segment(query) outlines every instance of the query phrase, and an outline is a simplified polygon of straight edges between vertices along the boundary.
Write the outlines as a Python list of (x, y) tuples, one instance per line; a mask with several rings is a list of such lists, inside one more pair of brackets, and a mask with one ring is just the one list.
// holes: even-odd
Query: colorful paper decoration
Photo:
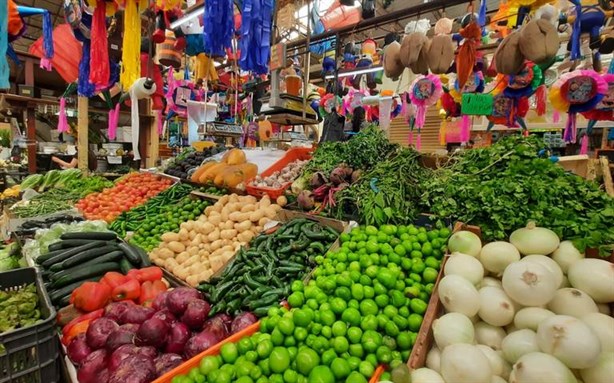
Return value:
[(493, 111), (491, 115), (486, 118), (489, 120), (487, 130), (491, 130), (497, 124), (506, 126), (510, 128), (516, 128), (520, 127), (526, 130), (527, 128), (524, 120), (529, 108), (528, 98), (525, 97), (517, 98), (508, 97), (503, 93), (494, 96), (493, 105)]
[(2, 1), (0, 5), (0, 88), (5, 89), (10, 88), (9, 78), (10, 70), (9, 65), (7, 60), (8, 40), (8, 5), (6, 1)]
[[(423, 75), (417, 77), (410, 87), (409, 98), (416, 108), (415, 121), (415, 125), (418, 129), (418, 135), (416, 143), (416, 147), (419, 151), (421, 148), (421, 129), (424, 125), (426, 117), (426, 110), (428, 107), (436, 104), (443, 94), (442, 83), (437, 75), (430, 74), (425, 76)], [(413, 145), (413, 139), (410, 138), (410, 145)], [(409, 127), (411, 132), (413, 127)]]
[(552, 86), (549, 93), (549, 99), (552, 106), (559, 111), (568, 113), (568, 118), (565, 129), (564, 136), (565, 141), (571, 143), (575, 143), (577, 131), (576, 122), (576, 114), (589, 111), (595, 108), (604, 97), (608, 91), (608, 84), (603, 77), (594, 71), (590, 70), (578, 70), (562, 75)]
[[(141, 19), (138, 7), (137, 0), (125, 0), (124, 11), (124, 35), (122, 47), (122, 68), (120, 78), (121, 85), (126, 92), (140, 76), (141, 71), (140, 64), (141, 26)], [(143, 3), (148, 4), (144, 0)]]

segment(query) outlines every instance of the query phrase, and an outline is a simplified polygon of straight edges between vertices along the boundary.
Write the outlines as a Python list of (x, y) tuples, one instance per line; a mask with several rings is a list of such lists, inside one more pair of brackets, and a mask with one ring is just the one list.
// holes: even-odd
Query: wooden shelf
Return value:
[(297, 116), (289, 113), (283, 113), (277, 114), (267, 115), (267, 119), (272, 123), (275, 123), (283, 125), (316, 125), (319, 123), (317, 119), (302, 118), (301, 116)]

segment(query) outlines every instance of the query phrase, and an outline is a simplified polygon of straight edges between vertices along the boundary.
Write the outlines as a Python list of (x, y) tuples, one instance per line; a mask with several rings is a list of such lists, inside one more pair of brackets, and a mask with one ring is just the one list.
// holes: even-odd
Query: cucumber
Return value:
[(146, 251), (143, 249), (135, 245), (136, 246), (132, 246), (136, 249), (140, 256), (141, 260), (141, 267), (145, 267), (152, 266), (152, 264), (148, 255)]
[(112, 232), (73, 232), (62, 234), (60, 238), (63, 240), (75, 239), (96, 240), (100, 240), (105, 241), (114, 240), (118, 239), (116, 233)]
[(85, 267), (75, 271), (68, 275), (63, 276), (55, 280), (53, 284), (53, 288), (59, 288), (63, 287), (80, 280), (97, 276), (101, 276), (110, 271), (116, 271), (120, 269), (120, 264), (116, 262), (105, 262), (103, 263)]
[(63, 261), (61, 265), (61, 269), (67, 269), (80, 264), (118, 249), (117, 245), (108, 245), (105, 246), (81, 252)]
[(92, 249), (101, 245), (105, 242), (97, 241), (93, 241), (88, 244), (69, 249), (46, 260), (41, 263), (44, 268), (49, 268), (50, 266), (63, 261), (75, 255), (87, 250)]
[(141, 265), (141, 258), (139, 254), (134, 247), (124, 242), (120, 242), (119, 244), (119, 248), (124, 252), (126, 259), (128, 259), (133, 266), (137, 267)]
[(76, 240), (63, 240), (56, 242), (48, 246), (49, 251), (53, 251), (62, 249), (66, 249), (88, 244), (92, 241), (90, 240), (82, 239)]
[(134, 267), (125, 257), (121, 259), (119, 263), (121, 272), (124, 274), (126, 274), (132, 269), (134, 269)]
[(102, 274), (98, 276), (92, 277), (80, 280), (58, 289), (50, 292), (49, 295), (50, 300), (55, 304), (59, 302), (61, 298), (68, 294), (69, 296), (74, 289), (75, 289), (85, 282), (89, 281), (98, 282), (102, 278)]
[(98, 257), (94, 258), (90, 260), (67, 269), (64, 269), (56, 273), (51, 276), (51, 280), (55, 281), (61, 278), (61, 277), (69, 275), (75, 272), (84, 267), (92, 266), (98, 264), (108, 262), (119, 262), (124, 254), (121, 250), (116, 250), (104, 254)]
[(66, 251), (68, 250), (66, 249), (62, 249), (54, 251), (49, 251), (48, 253), (41, 255), (38, 257), (35, 260), (37, 264), (41, 264), (45, 261), (49, 259)]

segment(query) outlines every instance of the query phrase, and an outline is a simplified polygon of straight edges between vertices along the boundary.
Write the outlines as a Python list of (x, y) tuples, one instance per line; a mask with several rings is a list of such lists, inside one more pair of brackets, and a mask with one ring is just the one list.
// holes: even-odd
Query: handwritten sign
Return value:
[(466, 93), (462, 95), (461, 106), (461, 113), (465, 115), (483, 115), (487, 116), (492, 114), (493, 108), (493, 96), (489, 94), (470, 93)]

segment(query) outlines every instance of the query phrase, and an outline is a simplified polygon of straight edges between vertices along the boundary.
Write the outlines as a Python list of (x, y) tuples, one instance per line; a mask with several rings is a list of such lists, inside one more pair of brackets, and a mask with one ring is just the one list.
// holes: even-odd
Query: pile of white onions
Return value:
[(479, 236), (463, 231), (455, 233), (450, 239), (448, 246), (452, 253), (445, 264), (443, 277), (437, 287), (441, 302), (447, 312), (433, 322), (434, 343), (426, 358), (426, 366), (412, 372), (412, 383), (526, 383), (549, 382), (572, 383), (612, 383), (614, 378), (614, 319), (608, 305), (614, 301), (614, 265), (606, 260), (585, 258), (569, 241), (560, 242), (555, 232), (530, 224), (526, 227), (515, 231), (508, 242), (493, 242), (482, 247)]

